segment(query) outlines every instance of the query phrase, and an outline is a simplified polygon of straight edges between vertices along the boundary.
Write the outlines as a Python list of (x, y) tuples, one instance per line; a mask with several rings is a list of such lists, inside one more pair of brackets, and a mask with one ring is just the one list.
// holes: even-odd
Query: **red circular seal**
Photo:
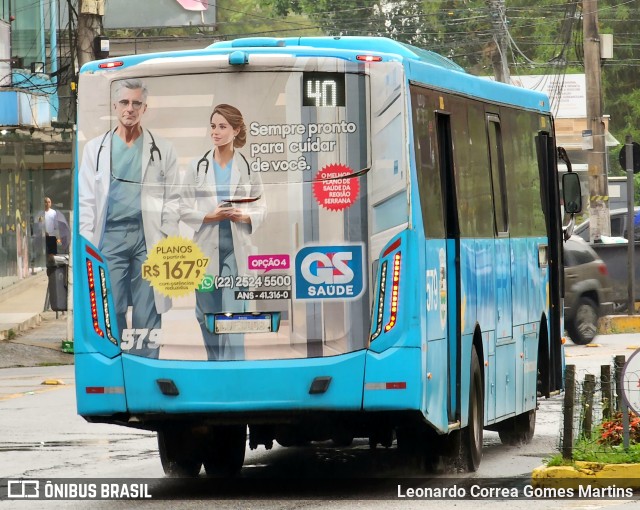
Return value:
[(355, 202), (358, 197), (359, 191), (359, 181), (357, 177), (347, 178), (342, 178), (355, 173), (348, 166), (340, 164), (332, 164), (326, 166), (316, 174), (313, 184), (313, 189), (314, 195), (319, 205), (328, 210), (337, 211), (343, 210), (351, 206)]

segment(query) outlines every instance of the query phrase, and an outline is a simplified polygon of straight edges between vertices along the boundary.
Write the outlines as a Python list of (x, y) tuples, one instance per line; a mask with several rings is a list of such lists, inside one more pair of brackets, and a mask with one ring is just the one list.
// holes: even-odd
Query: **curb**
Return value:
[(592, 462), (576, 461), (573, 466), (541, 466), (532, 471), (532, 485), (536, 487), (557, 488), (570, 488), (577, 489), (586, 483), (593, 487), (609, 487), (613, 485), (623, 488), (640, 489), (640, 464), (605, 464)]
[(605, 316), (601, 318), (598, 324), (598, 334), (636, 333), (640, 331), (640, 315), (611, 315), (609, 316)]
[[(28, 330), (40, 325), (42, 320), (42, 314), (35, 314), (24, 320), (22, 322), (9, 324), (9, 323), (0, 324), (0, 341), (6, 341), (11, 340), (10, 336), (16, 335), (20, 332)], [(29, 314), (23, 314), (26, 315), (31, 315)], [(13, 335), (10, 333), (13, 332)]]
[(11, 341), (14, 344), (25, 345), (27, 346), (43, 348), (61, 352), (73, 353), (73, 350), (69, 351), (65, 351), (64, 348), (63, 342), (60, 344), (55, 344), (48, 342), (25, 341), (21, 341), (19, 338)]

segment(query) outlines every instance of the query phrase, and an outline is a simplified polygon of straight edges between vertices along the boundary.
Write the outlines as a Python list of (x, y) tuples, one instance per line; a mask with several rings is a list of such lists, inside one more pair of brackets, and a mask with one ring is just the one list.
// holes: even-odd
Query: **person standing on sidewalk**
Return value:
[[(52, 208), (52, 200), (47, 195), (44, 199), (44, 209), (38, 216), (38, 221), (34, 232), (38, 238), (42, 239), (42, 235), (44, 232), (45, 250), (47, 257), (58, 254), (58, 252), (66, 253), (68, 249), (70, 240), (70, 229), (67, 221), (63, 213)], [(42, 249), (40, 244), (40, 250)]]
[(55, 255), (58, 253), (57, 246), (59, 239), (58, 212), (52, 208), (52, 202), (50, 197), (44, 197), (44, 215), (45, 237), (45, 247), (47, 256), (51, 255)]

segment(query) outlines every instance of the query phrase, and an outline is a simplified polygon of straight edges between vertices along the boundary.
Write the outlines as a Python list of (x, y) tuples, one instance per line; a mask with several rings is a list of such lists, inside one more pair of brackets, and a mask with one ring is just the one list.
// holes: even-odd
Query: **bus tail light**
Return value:
[(397, 252), (394, 256), (393, 275), (392, 284), (391, 303), (390, 316), (389, 321), (385, 327), (385, 332), (389, 331), (396, 325), (397, 318), (399, 295), (400, 272), (401, 252)]
[(377, 313), (375, 321), (376, 325), (376, 329), (371, 337), (371, 341), (375, 340), (382, 332), (382, 324), (384, 312), (384, 306), (386, 290), (387, 261), (382, 262), (381, 271), (377, 308)]
[[(395, 325), (397, 321), (399, 298), (400, 270), (401, 262), (401, 252), (397, 251), (393, 257), (393, 263), (391, 281), (388, 283), (387, 273), (387, 269), (389, 261), (383, 260), (380, 271), (380, 278), (377, 305), (377, 312), (374, 321), (376, 328), (371, 337), (371, 341), (375, 340), (383, 331), (383, 324), (385, 305), (387, 298), (387, 287), (390, 282), (390, 308), (389, 321), (384, 327), (385, 332), (390, 331)], [(400, 247), (401, 243), (400, 239), (396, 239), (382, 254), (383, 258), (389, 255)]]
[(112, 323), (109, 310), (107, 296), (107, 290), (106, 273), (104, 268), (100, 267), (99, 270), (101, 287), (102, 303), (104, 313), (106, 329), (107, 338), (115, 345), (117, 345), (117, 341), (113, 334)]
[(380, 62), (383, 60), (381, 56), (376, 55), (372, 55), (366, 54), (368, 55), (358, 55), (356, 56), (356, 60), (360, 61), (371, 62)]
[(107, 62), (101, 63), (97, 66), (101, 69), (111, 69), (123, 66), (125, 62), (121, 61), (111, 61)]
[(97, 303), (93, 265), (91, 261), (87, 258), (86, 262), (88, 283), (89, 287), (90, 304), (92, 320), (93, 324), (94, 330), (100, 337), (105, 337), (104, 333), (101, 328), (99, 322), (97, 307)]
[[(86, 258), (86, 263), (90, 302), (91, 314), (94, 331), (101, 337), (105, 338), (105, 331), (100, 327), (100, 323), (98, 309), (98, 305), (94, 267), (90, 259)], [(100, 281), (101, 299), (100, 303), (104, 316), (106, 328), (106, 338), (117, 346), (117, 340), (113, 334), (112, 322), (109, 311), (107, 296), (107, 290), (106, 273), (104, 267), (98, 267)]]

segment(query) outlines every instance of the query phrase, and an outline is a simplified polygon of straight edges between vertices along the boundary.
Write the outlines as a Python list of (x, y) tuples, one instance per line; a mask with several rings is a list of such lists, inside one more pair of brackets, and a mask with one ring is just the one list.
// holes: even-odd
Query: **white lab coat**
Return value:
[[(213, 150), (206, 156), (209, 171), (205, 172), (205, 161), (200, 159), (200, 170), (198, 171), (198, 160), (194, 160), (185, 174), (180, 205), (180, 219), (194, 230), (194, 240), (209, 259), (207, 273), (214, 276), (219, 274), (219, 226), (218, 222), (204, 224), (203, 221), (206, 214), (213, 211), (219, 203), (216, 190), (215, 173), (213, 165)], [(261, 197), (258, 200), (246, 203), (233, 203), (232, 206), (241, 209), (251, 217), (251, 224), (235, 222), (231, 222), (231, 230), (235, 257), (239, 276), (253, 274), (248, 269), (248, 256), (252, 254), (254, 249), (250, 237), (260, 226), (266, 214), (266, 203), (262, 181), (259, 172), (252, 172), (246, 160), (236, 151), (232, 160), (229, 194), (233, 199)]]
[[(172, 145), (156, 135), (151, 136), (146, 128), (143, 133), (141, 207), (143, 227), (147, 251), (150, 252), (152, 247), (165, 237), (178, 235), (179, 208), (178, 175), (176, 156)], [(85, 146), (79, 171), (79, 233), (100, 249), (104, 231), (111, 178), (110, 161), (113, 130), (106, 135), (103, 134), (89, 141)], [(171, 299), (154, 290), (156, 308), (158, 313), (163, 313), (171, 309)], [(153, 151), (154, 161), (150, 161), (154, 138), (157, 149)]]

